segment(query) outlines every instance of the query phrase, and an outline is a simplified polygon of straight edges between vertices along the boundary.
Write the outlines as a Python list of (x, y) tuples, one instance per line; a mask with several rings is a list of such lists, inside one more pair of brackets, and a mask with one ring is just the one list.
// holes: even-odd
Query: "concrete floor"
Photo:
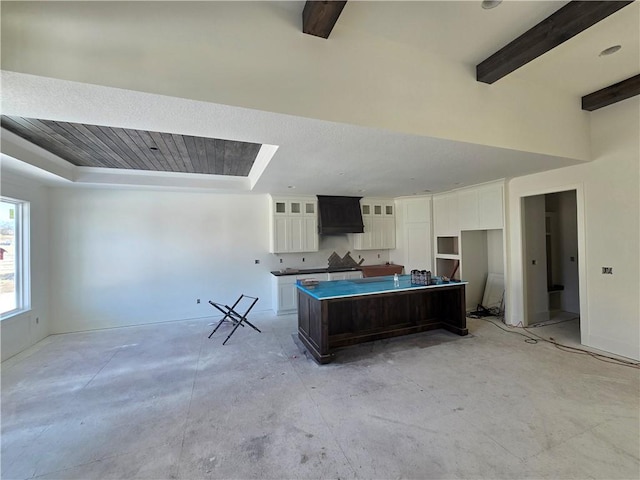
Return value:
[(2, 478), (152, 479), (241, 478), (417, 478), (569, 478), (636, 479), (640, 477), (639, 371), (560, 351), (549, 343), (527, 344), (521, 336), (504, 332), (482, 320), (469, 320), (470, 335), (464, 338), (440, 331), (343, 349), (334, 363), (321, 367), (301, 353), (294, 341), (296, 318), (257, 313), (250, 318), (264, 333), (241, 328), (225, 347), (221, 345), (227, 326), (208, 341), (208, 319), (53, 336), (2, 364)]

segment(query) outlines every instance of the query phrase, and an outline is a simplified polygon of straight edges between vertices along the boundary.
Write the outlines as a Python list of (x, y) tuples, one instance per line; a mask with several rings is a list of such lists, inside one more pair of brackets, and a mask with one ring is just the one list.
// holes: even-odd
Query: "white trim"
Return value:
[(15, 204), (15, 210), (16, 227), (15, 236), (15, 270), (16, 308), (5, 312), (0, 312), (0, 320), (4, 320), (29, 311), (31, 310), (31, 272), (30, 249), (30, 203), (29, 201), (3, 196), (0, 199), (5, 202)]
[(520, 322), (518, 315), (522, 316), (522, 324), (526, 326), (534, 322), (529, 322), (527, 311), (525, 263), (524, 265), (524, 223), (523, 218), (524, 198), (533, 196), (570, 191), (576, 191), (577, 217), (578, 255), (578, 269), (580, 305), (580, 321), (581, 343), (588, 346), (590, 330), (588, 304), (586, 238), (585, 199), (583, 182), (564, 185), (538, 188), (517, 193), (518, 207), (509, 210), (510, 250), (509, 261), (507, 265), (508, 277), (507, 292), (509, 308), (506, 313), (506, 322), (511, 325), (516, 325)]

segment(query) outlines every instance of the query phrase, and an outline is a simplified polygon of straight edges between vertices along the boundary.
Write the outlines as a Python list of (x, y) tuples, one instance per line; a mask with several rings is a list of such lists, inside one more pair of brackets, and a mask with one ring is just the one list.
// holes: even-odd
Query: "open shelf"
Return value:
[(437, 255), (459, 255), (459, 244), (457, 236), (438, 236), (436, 240), (437, 240)]
[[(439, 256), (436, 259), (436, 276), (444, 276), (455, 279), (460, 280), (460, 275), (459, 260), (450, 258), (443, 258)], [(456, 265), (459, 267), (456, 269)], [(455, 268), (456, 270), (453, 274)]]

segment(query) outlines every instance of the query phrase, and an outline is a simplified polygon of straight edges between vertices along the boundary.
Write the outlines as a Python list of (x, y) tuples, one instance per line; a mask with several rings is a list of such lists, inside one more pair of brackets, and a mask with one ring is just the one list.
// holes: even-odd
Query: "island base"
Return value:
[(300, 290), (298, 292), (298, 337), (317, 362), (323, 364), (331, 362), (335, 357), (335, 349), (366, 342), (416, 333), (442, 328), (460, 335), (467, 335), (465, 303), (465, 284), (452, 284), (435, 288), (407, 290), (368, 295), (319, 300)]

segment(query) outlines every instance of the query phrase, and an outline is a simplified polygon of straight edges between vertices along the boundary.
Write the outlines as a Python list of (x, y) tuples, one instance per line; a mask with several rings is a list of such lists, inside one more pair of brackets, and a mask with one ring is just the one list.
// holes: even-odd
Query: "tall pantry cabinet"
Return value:
[(467, 309), (474, 309), (481, 304), (488, 273), (504, 276), (504, 182), (500, 181), (453, 191), (433, 196), (433, 220), (434, 232), (433, 236), (435, 267), (436, 275), (469, 281), (466, 291)]

